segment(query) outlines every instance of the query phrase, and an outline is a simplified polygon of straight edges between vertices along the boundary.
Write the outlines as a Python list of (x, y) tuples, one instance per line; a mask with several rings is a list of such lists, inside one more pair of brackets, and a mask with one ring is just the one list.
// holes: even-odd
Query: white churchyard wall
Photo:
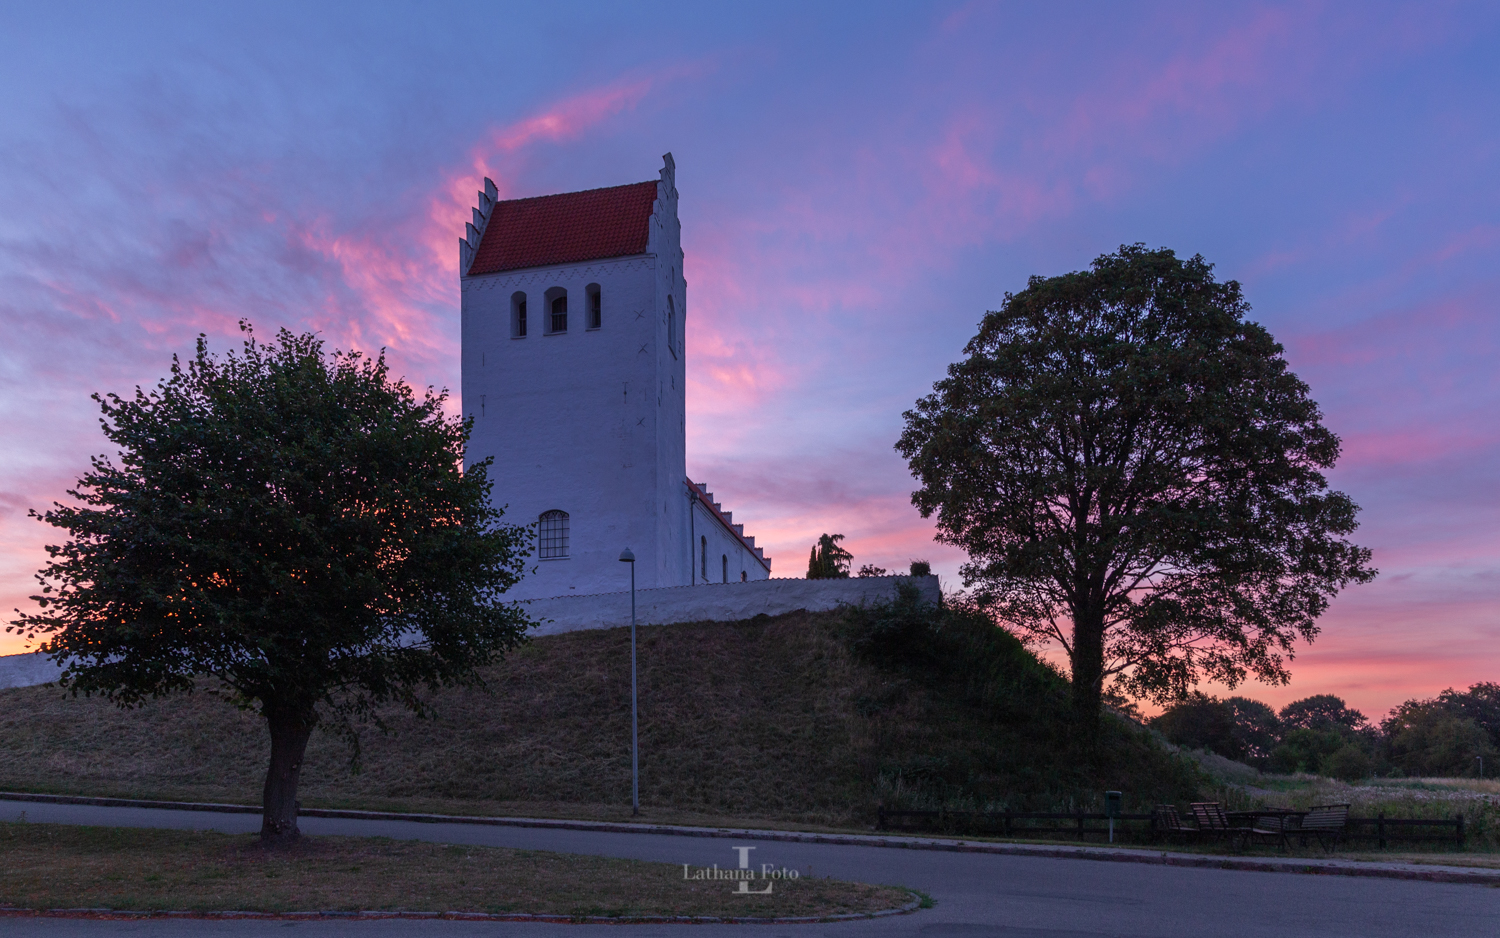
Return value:
[[(637, 624), (667, 624), (707, 621), (741, 621), (759, 614), (778, 615), (799, 610), (824, 611), (843, 605), (868, 604), (893, 599), (897, 582), (914, 580), (926, 601), (935, 604), (942, 600), (938, 576), (920, 577), (893, 576), (811, 580), (790, 578), (641, 590), (636, 591)], [(528, 615), (542, 624), (532, 634), (542, 636), (580, 630), (611, 628), (630, 624), (630, 594), (628, 590), (619, 592), (531, 600), (525, 604)]]
[(0, 656), (0, 688), (25, 687), (48, 683), (56, 680), (61, 672), (62, 668), (40, 653), (27, 653)]

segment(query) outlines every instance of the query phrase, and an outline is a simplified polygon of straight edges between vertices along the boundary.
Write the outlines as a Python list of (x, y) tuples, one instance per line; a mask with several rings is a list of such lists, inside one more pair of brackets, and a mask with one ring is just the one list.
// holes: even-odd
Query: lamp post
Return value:
[(632, 815), (637, 816), (639, 812), (638, 769), (638, 729), (636, 639), (636, 612), (634, 567), (635, 557), (631, 549), (627, 548), (620, 554), (619, 561), (630, 564), (631, 588), (631, 682), (632, 706)]

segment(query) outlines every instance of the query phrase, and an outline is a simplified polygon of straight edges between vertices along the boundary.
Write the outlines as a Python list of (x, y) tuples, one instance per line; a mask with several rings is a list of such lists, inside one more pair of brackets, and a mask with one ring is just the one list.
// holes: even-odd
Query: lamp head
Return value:
[(619, 562), (634, 563), (636, 559), (632, 551), (628, 547), (622, 551), (622, 552), (619, 558)]

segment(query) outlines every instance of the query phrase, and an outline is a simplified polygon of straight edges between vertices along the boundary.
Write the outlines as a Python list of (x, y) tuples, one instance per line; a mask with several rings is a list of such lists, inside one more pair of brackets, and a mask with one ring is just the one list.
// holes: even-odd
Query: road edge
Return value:
[[(787, 842), (976, 853), (1044, 858), (1126, 862), (1193, 868), (1322, 875), (1357, 876), (1433, 882), (1500, 886), (1500, 869), (1322, 859), (1243, 858), (1117, 848), (966, 841), (953, 839), (704, 827), (558, 819), (383, 812), (348, 809), (300, 809), (299, 816), (342, 819), (495, 826)], [(0, 792), (0, 801), (9, 801), (221, 813), (260, 814), (259, 806), (5, 792)]]

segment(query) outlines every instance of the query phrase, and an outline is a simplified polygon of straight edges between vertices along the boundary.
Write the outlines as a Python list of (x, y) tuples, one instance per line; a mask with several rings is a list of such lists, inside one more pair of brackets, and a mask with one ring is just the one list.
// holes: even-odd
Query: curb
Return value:
[(921, 899), (914, 899), (901, 907), (868, 913), (854, 913), (823, 916), (756, 917), (746, 916), (572, 916), (556, 914), (380, 911), (330, 911), (284, 912), (222, 911), (212, 912), (152, 910), (134, 911), (103, 908), (53, 909), (24, 909), (0, 906), (0, 918), (34, 917), (113, 920), (180, 919), (213, 920), (282, 920), (299, 921), (322, 920), (431, 920), (576, 924), (817, 924), (881, 918), (912, 913), (920, 907)]
[[(973, 853), (1027, 857), (1137, 863), (1188, 868), (1367, 877), (1433, 882), (1500, 886), (1500, 869), (1309, 859), (1243, 858), (1085, 846), (1064, 846), (891, 836), (698, 827), (599, 821), (404, 813), (311, 808), (299, 810), (299, 816), (322, 818), (456, 824), (769, 841)], [(1, 792), (0, 801), (9, 801), (244, 814), (261, 814), (257, 806)]]

